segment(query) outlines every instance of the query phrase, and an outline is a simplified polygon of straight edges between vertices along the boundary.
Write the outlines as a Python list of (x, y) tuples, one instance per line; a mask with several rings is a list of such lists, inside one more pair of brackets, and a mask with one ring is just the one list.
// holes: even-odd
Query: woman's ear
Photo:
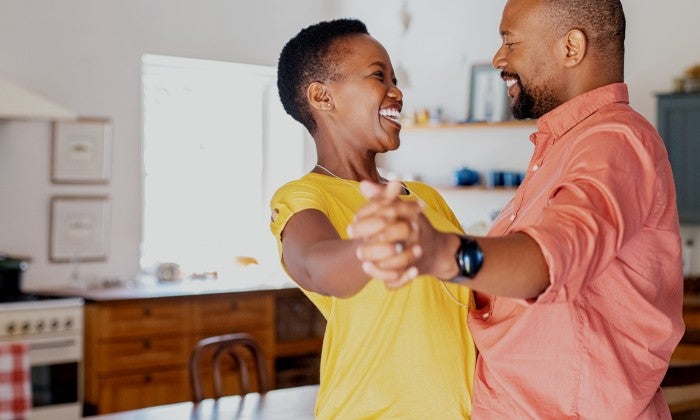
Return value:
[(564, 64), (567, 67), (573, 67), (580, 63), (584, 58), (587, 52), (587, 39), (585, 34), (580, 29), (571, 29), (563, 38), (563, 45), (565, 53)]
[(312, 107), (319, 110), (327, 110), (332, 109), (333, 105), (330, 94), (327, 87), (323, 83), (315, 81), (310, 84), (307, 90), (307, 99)]

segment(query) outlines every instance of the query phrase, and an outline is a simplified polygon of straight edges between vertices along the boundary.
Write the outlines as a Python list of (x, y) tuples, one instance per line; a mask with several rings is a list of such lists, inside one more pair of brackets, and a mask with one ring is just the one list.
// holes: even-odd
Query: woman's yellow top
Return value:
[[(318, 419), (458, 419), (470, 417), (472, 384), (475, 366), (476, 350), (466, 324), (467, 310), (455, 301), (467, 305), (472, 304), (472, 294), (469, 288), (442, 282), (435, 277), (419, 276), (400, 289), (389, 290), (379, 280), (371, 280), (359, 293), (349, 298), (330, 297), (303, 290), (327, 319), (320, 366), (320, 387), (315, 413)], [(311, 173), (278, 189), (271, 201), (272, 220), (270, 228), (276, 237), (281, 254), (281, 234), (288, 220), (297, 212), (307, 209), (317, 209), (327, 216), (342, 238), (347, 238), (346, 229), (357, 209), (367, 201), (360, 195), (358, 182)], [(409, 200), (421, 199), (427, 204), (425, 214), (434, 227), (443, 231), (462, 232), (460, 224), (441, 196), (431, 187), (419, 182), (404, 182), (410, 193), (403, 198)]]

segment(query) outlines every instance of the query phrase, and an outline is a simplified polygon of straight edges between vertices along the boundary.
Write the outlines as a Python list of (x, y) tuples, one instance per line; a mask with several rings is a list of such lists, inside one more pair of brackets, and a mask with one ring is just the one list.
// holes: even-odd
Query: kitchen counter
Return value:
[[(282, 273), (269, 271), (259, 266), (245, 266), (218, 273), (216, 279), (189, 279), (161, 282), (153, 277), (140, 277), (127, 286), (113, 282), (100, 283), (100, 287), (65, 287), (33, 291), (45, 294), (82, 297), (85, 301), (84, 400), (86, 414), (108, 413), (189, 400), (188, 360), (192, 348), (202, 338), (235, 332), (247, 332), (257, 339), (263, 351), (273, 388), (318, 383), (318, 366), (325, 320), (295, 283)], [(231, 388), (225, 391), (231, 394), (238, 392), (235, 381), (223, 381)]]
[(271, 273), (257, 267), (247, 266), (221, 274), (217, 279), (187, 279), (176, 281), (159, 282), (154, 276), (140, 276), (133, 284), (104, 287), (86, 287), (66, 286), (58, 288), (31, 290), (32, 293), (62, 296), (74, 296), (81, 297), (87, 301), (100, 302), (200, 295), (208, 295), (230, 293), (240, 293), (290, 289), (298, 289), (298, 287), (292, 280), (280, 273)]

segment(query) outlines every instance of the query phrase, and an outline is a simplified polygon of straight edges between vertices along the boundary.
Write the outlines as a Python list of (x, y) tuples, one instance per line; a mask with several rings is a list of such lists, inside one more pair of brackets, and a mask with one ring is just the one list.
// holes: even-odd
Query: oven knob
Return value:
[(71, 318), (67, 318), (64, 323), (64, 328), (68, 330), (72, 328), (73, 324), (73, 320)]
[(37, 332), (39, 332), (43, 331), (45, 326), (45, 325), (43, 320), (40, 320), (36, 323), (35, 328)]
[(13, 322), (9, 322), (6, 327), (6, 331), (8, 334), (12, 334), (15, 333), (16, 329), (17, 328), (15, 323)]
[(50, 326), (51, 330), (57, 330), (59, 326), (59, 320), (55, 318), (53, 319), (52, 320)]
[(23, 333), (28, 333), (30, 330), (31, 326), (29, 322), (27, 321), (26, 321), (22, 323), (21, 329)]

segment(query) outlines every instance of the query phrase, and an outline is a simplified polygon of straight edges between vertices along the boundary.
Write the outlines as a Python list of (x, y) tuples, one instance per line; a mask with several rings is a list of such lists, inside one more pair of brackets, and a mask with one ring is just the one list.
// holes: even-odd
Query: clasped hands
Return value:
[(425, 253), (421, 240), (430, 235), (432, 227), (422, 214), (425, 204), (421, 201), (403, 200), (399, 198), (404, 186), (399, 181), (391, 181), (385, 187), (364, 180), (360, 185), (361, 191), (369, 201), (355, 213), (354, 221), (348, 228), (348, 233), (351, 238), (361, 240), (355, 253), (362, 264), (363, 271), (370, 276), (383, 281), (388, 288), (397, 288), (409, 282), (421, 272)]

